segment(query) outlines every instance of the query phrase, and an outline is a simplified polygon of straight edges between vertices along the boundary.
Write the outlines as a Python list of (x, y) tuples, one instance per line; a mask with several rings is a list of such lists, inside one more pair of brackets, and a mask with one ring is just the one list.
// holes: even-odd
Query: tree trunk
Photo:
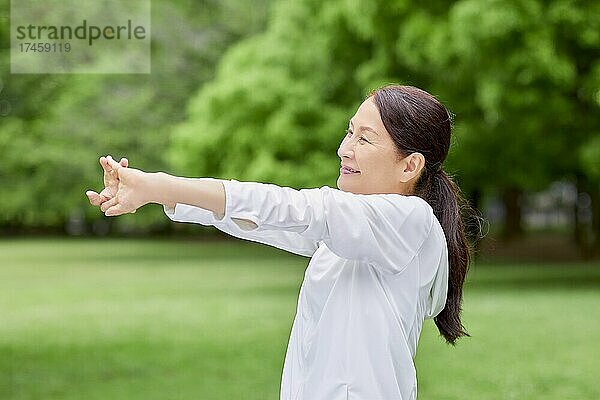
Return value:
[(592, 247), (591, 256), (600, 256), (600, 187), (596, 186), (590, 193), (591, 198), (592, 216)]
[(589, 259), (593, 257), (595, 246), (597, 241), (598, 221), (598, 213), (600, 212), (598, 205), (600, 201), (597, 189), (585, 176), (581, 175), (577, 177), (577, 199), (575, 203), (574, 240), (581, 254), (584, 259)]
[(514, 239), (522, 235), (523, 231), (522, 222), (522, 203), (523, 189), (516, 187), (508, 187), (503, 190), (502, 197), (505, 209), (505, 222), (502, 234), (502, 238), (506, 240)]

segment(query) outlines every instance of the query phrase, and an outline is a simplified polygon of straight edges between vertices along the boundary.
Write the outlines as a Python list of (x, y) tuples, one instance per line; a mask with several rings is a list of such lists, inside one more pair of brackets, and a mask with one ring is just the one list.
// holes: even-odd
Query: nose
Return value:
[(350, 140), (343, 140), (340, 145), (338, 149), (337, 153), (340, 158), (340, 159), (347, 158), (352, 158), (354, 154), (353, 146), (351, 145)]

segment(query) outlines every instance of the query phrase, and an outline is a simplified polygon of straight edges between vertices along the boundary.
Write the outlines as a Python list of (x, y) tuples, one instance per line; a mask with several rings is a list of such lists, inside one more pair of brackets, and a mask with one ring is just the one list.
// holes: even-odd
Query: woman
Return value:
[(168, 217), (175, 221), (212, 225), (234, 236), (270, 245), (311, 258), (302, 284), (284, 364), (281, 386), (281, 399), (332, 400), (352, 399), (369, 400), (416, 399), (417, 379), (413, 361), (424, 318), (433, 318), (442, 336), (451, 344), (466, 333), (460, 319), (463, 284), (470, 260), (470, 253), (461, 219), (461, 198), (457, 187), (441, 168), (450, 146), (451, 119), (447, 110), (428, 92), (409, 86), (386, 86), (371, 93), (354, 114), (337, 153), (342, 162), (336, 190), (327, 186), (300, 190), (268, 184), (207, 178), (191, 179), (127, 168), (126, 158), (117, 163), (110, 156), (99, 158), (105, 175), (105, 189), (100, 193), (87, 191), (91, 204), (99, 206), (108, 217), (129, 213), (148, 203), (161, 203)]

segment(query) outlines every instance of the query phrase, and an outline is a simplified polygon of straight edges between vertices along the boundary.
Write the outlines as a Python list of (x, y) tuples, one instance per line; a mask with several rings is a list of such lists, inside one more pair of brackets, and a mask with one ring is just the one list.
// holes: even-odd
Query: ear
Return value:
[(414, 152), (401, 160), (401, 169), (402, 173), (401, 182), (407, 182), (419, 176), (419, 175), (425, 164), (425, 158), (420, 152)]

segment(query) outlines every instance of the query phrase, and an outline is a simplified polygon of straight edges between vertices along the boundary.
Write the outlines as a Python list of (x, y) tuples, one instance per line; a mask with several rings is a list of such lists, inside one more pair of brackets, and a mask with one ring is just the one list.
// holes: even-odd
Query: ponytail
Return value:
[(454, 346), (457, 339), (463, 336), (469, 336), (461, 322), (463, 284), (471, 261), (472, 247), (467, 239), (465, 229), (465, 213), (475, 213), (463, 197), (459, 187), (443, 169), (440, 168), (432, 172), (425, 170), (415, 189), (416, 194), (425, 199), (431, 206), (435, 215), (442, 226), (447, 241), (449, 268), (448, 291), (445, 308), (433, 319), (440, 333), (448, 343)]
[(465, 221), (481, 220), (478, 214), (469, 205), (462, 196), (459, 188), (453, 180), (441, 167), (449, 151), (452, 126), (452, 115), (433, 95), (413, 86), (387, 85), (370, 93), (378, 109), (383, 123), (395, 144), (399, 157), (404, 157), (413, 152), (419, 152), (426, 158), (425, 166), (415, 185), (414, 194), (426, 200), (431, 206), (443, 229), (447, 241), (449, 268), (448, 291), (445, 308), (433, 319), (441, 334), (449, 344), (455, 345), (456, 340), (462, 336), (469, 336), (461, 322), (461, 311), (463, 286), (470, 263), (473, 248), (469, 242), (465, 228)]

